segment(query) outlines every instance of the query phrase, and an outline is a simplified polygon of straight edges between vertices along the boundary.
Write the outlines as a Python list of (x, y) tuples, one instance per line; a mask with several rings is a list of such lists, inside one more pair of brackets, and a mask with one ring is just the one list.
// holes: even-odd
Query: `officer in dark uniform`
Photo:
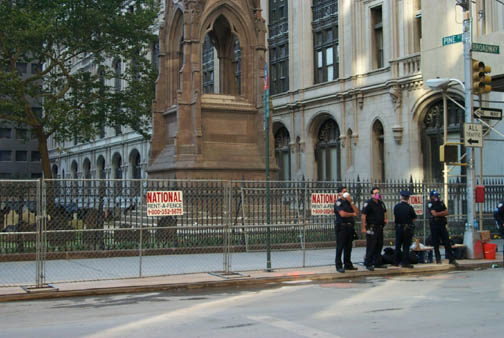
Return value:
[(413, 266), (409, 261), (409, 250), (414, 232), (414, 221), (417, 216), (412, 206), (408, 203), (410, 195), (410, 191), (400, 191), (400, 197), (401, 201), (394, 206), (394, 216), (396, 232), (395, 247), (395, 258), (394, 265), (401, 265), (402, 267), (413, 268)]
[(374, 187), (371, 191), (371, 198), (365, 203), (361, 213), (362, 228), (362, 232), (366, 234), (366, 252), (364, 264), (368, 270), (372, 271), (376, 268), (386, 268), (386, 266), (382, 265), (381, 254), (383, 246), (383, 229), (386, 224), (388, 224), (387, 211), (385, 205), (381, 199), (380, 188)]
[[(494, 212), (494, 218), (500, 234), (503, 238), (504, 236), (504, 201), (501, 201), (497, 206)], [(504, 245), (503, 247), (503, 253), (504, 251)], [(504, 260), (504, 255), (503, 258)]]
[[(354, 233), (354, 228), (355, 222), (354, 217), (358, 215), (358, 210), (354, 203), (350, 194), (346, 191), (346, 187), (343, 187), (339, 192), (341, 195), (335, 204), (334, 209), (336, 217), (336, 254), (335, 263), (337, 272), (343, 273), (347, 270), (358, 270), (353, 265), (351, 261), (351, 256), (352, 244)], [(341, 259), (342, 253), (344, 253), (344, 267), (343, 265)]]
[(446, 227), (448, 211), (444, 202), (440, 200), (440, 196), (439, 192), (432, 190), (430, 193), (430, 201), (428, 204), (428, 208), (431, 214), (430, 226), (432, 241), (434, 248), (436, 263), (441, 265), (441, 257), (439, 249), (440, 239), (445, 247), (445, 251), (451, 265), (452, 264), (457, 265), (454, 254), (449, 241), (449, 235)]

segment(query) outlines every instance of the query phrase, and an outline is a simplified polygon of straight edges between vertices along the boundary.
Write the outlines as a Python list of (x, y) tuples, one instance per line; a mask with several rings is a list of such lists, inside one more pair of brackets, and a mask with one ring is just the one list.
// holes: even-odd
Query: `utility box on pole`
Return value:
[(485, 186), (481, 185), (477, 185), (476, 187), (476, 191), (475, 196), (476, 203), (484, 203), (485, 201)]

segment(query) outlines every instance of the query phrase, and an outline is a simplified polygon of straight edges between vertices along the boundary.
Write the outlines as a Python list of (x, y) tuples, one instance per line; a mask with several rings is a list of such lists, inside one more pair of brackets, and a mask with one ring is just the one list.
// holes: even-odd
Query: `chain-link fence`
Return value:
[[(393, 207), (398, 201), (399, 191), (406, 190), (422, 197), (425, 205), (430, 190), (435, 189), (443, 192), (443, 184), (408, 181), (397, 181), (378, 184), (367, 181), (325, 182), (287, 182), (180, 180), (67, 180), (0, 181), (0, 286), (13, 285), (27, 285), (58, 282), (109, 279), (203, 272), (229, 273), (264, 268), (268, 237), (271, 251), (279, 258), (273, 261), (273, 268), (286, 267), (299, 267), (331, 264), (334, 259), (320, 258), (320, 249), (333, 249), (335, 244), (334, 221), (331, 203), (326, 204), (327, 213), (315, 213), (313, 196), (333, 196), (339, 186), (346, 186), (360, 209), (370, 196), (372, 186), (379, 186), (388, 211), (388, 218), (393, 219)], [(465, 184), (455, 182), (448, 185), (449, 230), (453, 236), (463, 235), (465, 220)], [(479, 205), (484, 217), (483, 228), (493, 230), (492, 210), (504, 195), (504, 181), (494, 180), (486, 182), (486, 203)], [(425, 239), (429, 234), (428, 222), (423, 213), (417, 220), (416, 237)], [(180, 192), (166, 204), (158, 202), (152, 192)], [(386, 237), (394, 238), (393, 224), (386, 228)], [(169, 214), (162, 216), (148, 216), (149, 209)], [(267, 203), (268, 196), (270, 209), (268, 222)]]

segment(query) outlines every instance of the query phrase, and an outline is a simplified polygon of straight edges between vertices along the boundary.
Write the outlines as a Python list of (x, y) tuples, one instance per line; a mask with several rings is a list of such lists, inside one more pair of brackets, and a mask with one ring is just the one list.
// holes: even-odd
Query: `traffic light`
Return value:
[(452, 163), (456, 163), (459, 162), (458, 149), (458, 144), (452, 143), (446, 143), (448, 144), (441, 145), (440, 148), (440, 162)]
[(492, 80), (491, 76), (486, 74), (491, 73), (491, 67), (486, 65), (481, 61), (473, 59), (472, 65), (473, 71), (473, 94), (479, 95), (491, 92), (492, 89), (491, 84)]

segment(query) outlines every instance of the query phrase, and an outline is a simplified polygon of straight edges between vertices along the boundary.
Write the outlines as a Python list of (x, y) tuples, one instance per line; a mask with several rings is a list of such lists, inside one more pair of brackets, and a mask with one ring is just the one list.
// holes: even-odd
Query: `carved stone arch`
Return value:
[(321, 111), (310, 119), (308, 130), (309, 140), (312, 144), (313, 154), (313, 159), (316, 164), (316, 170), (314, 173), (319, 181), (336, 181), (341, 180), (341, 152), (340, 125), (335, 117), (327, 111)]
[[(253, 56), (253, 48), (256, 44), (256, 40), (254, 34), (254, 27), (246, 25), (247, 21), (242, 14), (238, 5), (233, 2), (226, 2), (220, 1), (205, 9), (202, 16), (202, 24), (199, 39), (203, 42), (208, 34), (212, 35), (216, 28), (225, 20), (229, 25), (230, 33), (238, 39), (241, 50), (241, 96), (246, 97), (248, 101), (252, 103), (255, 97), (256, 83), (246, 80), (254, 77), (254, 65), (257, 63)], [(229, 43), (225, 46), (220, 46), (228, 58), (233, 51), (234, 44), (232, 40), (228, 40)], [(235, 94), (235, 90), (227, 90), (225, 89), (220, 92)], [(200, 56), (203, 52), (203, 43), (200, 43)], [(221, 67), (221, 73), (226, 70)], [(224, 84), (231, 82), (223, 80)], [(216, 37), (214, 36), (214, 42)]]
[(176, 103), (177, 97), (177, 90), (181, 89), (180, 72), (182, 71), (184, 64), (183, 49), (184, 31), (184, 18), (183, 7), (179, 4), (177, 4), (166, 23), (168, 33), (165, 35), (164, 39), (160, 39), (161, 43), (161, 53), (163, 56), (164, 61), (161, 63), (163, 67), (167, 67), (169, 71), (164, 73), (167, 79), (165, 79), (167, 88), (166, 92), (167, 98), (167, 105), (170, 106)]
[[(437, 92), (429, 92), (418, 100), (415, 104), (412, 111), (414, 119), (418, 125), (418, 135), (424, 179), (438, 181), (442, 181), (443, 177), (442, 171), (443, 166), (439, 159), (439, 148), (444, 142), (444, 116), (442, 95)], [(463, 109), (448, 99), (447, 104), (448, 109), (447, 114), (448, 121), (447, 126), (448, 142), (461, 142), (462, 138), (465, 113)], [(457, 90), (449, 89), (448, 92), (449, 96), (464, 106), (463, 93)], [(459, 173), (453, 172), (451, 173), (465, 175), (465, 167), (461, 167)], [(460, 145), (459, 154), (465, 153), (464, 147)]]
[[(263, 94), (262, 85), (265, 56), (265, 30), (259, 1), (241, 0), (180, 0), (175, 3), (184, 5), (183, 16), (177, 6), (169, 5), (165, 15), (165, 24), (162, 32), (163, 50), (165, 54), (160, 62), (160, 79), (157, 84), (157, 98), (154, 106), (153, 129), (149, 170), (149, 177), (205, 178), (264, 178), (265, 162), (265, 148)], [(216, 27), (216, 23), (227, 29), (227, 38), (232, 38), (236, 46), (240, 45), (238, 56), (239, 64), (235, 58), (233, 65), (240, 71), (232, 77), (240, 80), (241, 88), (237, 93), (224, 91), (224, 95), (212, 95), (211, 86), (202, 86), (208, 81), (203, 78), (204, 69), (203, 54), (205, 36)], [(184, 65), (179, 73), (174, 65), (178, 39), (182, 31), (185, 35), (183, 41)], [(273, 174), (277, 170), (274, 161), (273, 143), (269, 143), (270, 169)], [(175, 89), (173, 79), (178, 73), (180, 77), (181, 89)], [(270, 139), (274, 138), (269, 127)]]

